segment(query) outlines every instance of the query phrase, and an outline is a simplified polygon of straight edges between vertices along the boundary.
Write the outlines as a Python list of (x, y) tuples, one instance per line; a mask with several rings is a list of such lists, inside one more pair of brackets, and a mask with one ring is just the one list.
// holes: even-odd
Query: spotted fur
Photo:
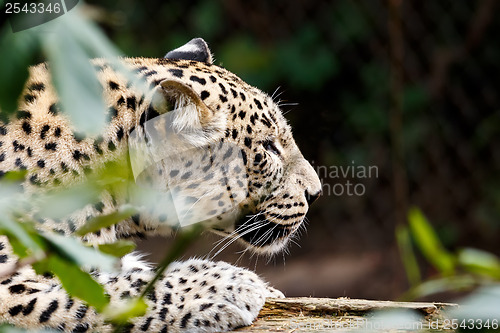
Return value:
[[(0, 123), (0, 177), (10, 170), (27, 169), (27, 175), (23, 185), (27, 193), (35, 193), (46, 188), (80, 182), (110, 161), (121, 161), (137, 147), (170, 157), (169, 163), (161, 162), (145, 165), (135, 181), (162, 190), (170, 189), (182, 193), (182, 200), (201, 207), (199, 216), (190, 211), (173, 213), (167, 204), (143, 211), (116, 225), (85, 237), (85, 241), (95, 244), (105, 243), (133, 236), (170, 234), (172, 225), (182, 224), (179, 214), (194, 221), (201, 220), (215, 232), (243, 243), (248, 248), (261, 253), (273, 253), (283, 249), (301, 226), (309, 205), (320, 194), (320, 183), (310, 164), (303, 158), (292, 137), (290, 128), (277, 106), (271, 98), (223, 68), (213, 65), (211, 54), (203, 39), (196, 39), (160, 59), (124, 58), (120, 64), (133, 74), (133, 78), (120, 72), (113, 63), (102, 59), (92, 61), (108, 108), (108, 124), (100, 136), (86, 136), (77, 132), (65, 114), (61, 112), (57, 95), (52, 85), (48, 66), (44, 64), (32, 67), (18, 110), (7, 123)], [(147, 315), (137, 319), (126, 329), (136, 332), (146, 331), (171, 332), (208, 332), (228, 330), (251, 323), (264, 303), (264, 298), (283, 295), (270, 287), (252, 272), (223, 263), (200, 260), (189, 260), (172, 264), (148, 298), (149, 308)], [(69, 332), (106, 331), (111, 329), (96, 312), (78, 300), (68, 297), (56, 279), (39, 276), (28, 266), (0, 282), (0, 320), (26, 328), (47, 327)], [(154, 273), (150, 267), (131, 255), (122, 258), (122, 269), (114, 274), (95, 273), (115, 304), (138, 294)], [(40, 229), (70, 235), (92, 217), (113, 212), (128, 199), (125, 194), (103, 191), (98, 202), (57, 221), (35, 214)], [(0, 269), (14, 265), (17, 261), (6, 238), (0, 236)], [(169, 145), (153, 145), (154, 140), (169, 137)], [(162, 116), (170, 117), (169, 126), (164, 124)], [(141, 80), (147, 84), (148, 89), (142, 89)], [(152, 128), (159, 138), (152, 137)]]

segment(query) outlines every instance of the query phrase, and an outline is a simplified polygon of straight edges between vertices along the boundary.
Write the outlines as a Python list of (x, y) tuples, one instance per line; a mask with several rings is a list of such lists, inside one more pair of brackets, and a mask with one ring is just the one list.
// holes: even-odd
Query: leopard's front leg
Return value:
[[(149, 310), (146, 316), (135, 320), (131, 331), (139, 332), (144, 331), (167, 332), (216, 332), (227, 331), (242, 326), (250, 325), (256, 317), (264, 304), (267, 297), (283, 297), (282, 293), (270, 287), (254, 273), (245, 269), (233, 266), (227, 263), (192, 259), (187, 261), (173, 263), (167, 269), (163, 277), (156, 285), (152, 293), (148, 296)], [(130, 276), (129, 285), (132, 286), (131, 295), (137, 294), (151, 272), (144, 269), (136, 269)], [(120, 293), (126, 293), (125, 289), (120, 289)]]
[[(213, 262), (195, 259), (182, 262), (177, 262), (170, 265), (147, 298), (148, 310), (145, 316), (133, 320), (125, 330), (135, 332), (153, 331), (158, 332), (220, 332), (251, 324), (264, 304), (266, 297), (283, 297), (281, 293), (270, 287), (253, 272), (222, 262)], [(57, 279), (44, 277), (36, 274), (31, 268), (25, 267), (10, 277), (0, 281), (0, 321), (29, 329), (36, 328), (51, 328), (67, 332), (109, 332), (113, 328), (104, 322), (103, 316), (77, 299), (69, 297)], [(116, 274), (96, 274), (97, 278), (104, 286), (114, 305), (125, 302), (128, 298), (138, 296), (146, 285), (154, 277), (154, 270), (131, 256), (126, 256), (122, 261), (122, 270)], [(7, 261), (14, 259), (10, 253)]]
[[(0, 278), (0, 323), (8, 323), (25, 329), (50, 328), (68, 332), (81, 332), (92, 331), (98, 328), (103, 332), (110, 331), (112, 326), (104, 325), (102, 317), (96, 311), (77, 299), (69, 297), (57, 279), (37, 275), (31, 267), (26, 266), (19, 269), (14, 273)], [(15, 267), (18, 259), (13, 253), (6, 236), (0, 236), (0, 274), (4, 274), (10, 271)]]

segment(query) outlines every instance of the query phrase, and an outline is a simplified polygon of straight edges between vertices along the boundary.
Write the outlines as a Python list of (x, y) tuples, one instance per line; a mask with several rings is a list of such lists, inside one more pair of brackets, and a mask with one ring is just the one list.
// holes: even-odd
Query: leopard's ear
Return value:
[[(160, 83), (159, 91), (153, 101), (153, 106), (159, 114), (165, 113), (167, 111), (170, 115), (170, 125), (173, 131), (183, 137), (192, 145), (199, 147), (217, 142), (224, 134), (227, 123), (227, 118), (225, 114), (217, 114), (204, 103), (200, 97), (192, 88), (180, 81), (166, 79)], [(147, 118), (152, 118), (148, 115)]]
[(198, 61), (213, 64), (213, 58), (210, 50), (206, 42), (201, 38), (194, 38), (186, 44), (167, 53), (164, 58), (171, 59), (181, 59)]
[(151, 166), (159, 167), (158, 162), (165, 160), (169, 161), (187, 153), (191, 154), (195, 151), (200, 152), (205, 152), (224, 138), (227, 125), (227, 116), (225, 112), (213, 110), (206, 105), (196, 91), (181, 81), (165, 79), (155, 89), (151, 101), (136, 120), (136, 125), (129, 137), (129, 147), (130, 161), (135, 179), (148, 170), (147, 175), (154, 175), (156, 170), (150, 170)]

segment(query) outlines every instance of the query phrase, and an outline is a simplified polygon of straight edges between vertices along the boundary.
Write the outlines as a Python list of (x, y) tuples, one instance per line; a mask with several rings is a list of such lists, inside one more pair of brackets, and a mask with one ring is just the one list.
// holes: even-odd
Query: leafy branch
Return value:
[[(171, 251), (167, 252), (158, 267), (153, 278), (146, 286), (139, 297), (131, 300), (121, 308), (112, 308), (103, 286), (96, 281), (90, 272), (96, 270), (113, 273), (118, 267), (119, 258), (135, 249), (135, 244), (129, 241), (121, 241), (89, 247), (78, 238), (114, 225), (136, 214), (147, 198), (142, 191), (135, 194), (139, 199), (137, 203), (118, 206), (116, 211), (90, 219), (87, 223), (77, 230), (74, 236), (64, 237), (48, 231), (39, 231), (37, 219), (60, 219), (98, 201), (105, 190), (111, 193), (138, 190), (126, 167), (118, 162), (105, 164), (100, 171), (89, 175), (84, 183), (60, 186), (28, 196), (21, 187), (27, 176), (27, 171), (12, 171), (0, 174), (0, 235), (7, 236), (18, 261), (0, 272), (0, 278), (7, 278), (24, 266), (32, 266), (39, 274), (50, 273), (55, 275), (69, 295), (76, 297), (92, 306), (118, 328), (132, 318), (143, 314), (147, 308), (144, 298), (162, 276), (169, 264), (183, 253), (201, 232), (201, 226), (195, 226), (185, 231), (181, 229)], [(0, 86), (0, 123), (6, 122), (17, 109), (17, 101), (23, 90), (28, 74), (27, 68), (37, 59), (42, 58), (48, 61), (54, 85), (60, 98), (61, 111), (66, 113), (78, 130), (92, 136), (102, 130), (105, 123), (105, 108), (99, 83), (89, 62), (89, 58), (100, 57), (117, 60), (120, 53), (93, 24), (84, 19), (81, 12), (76, 9), (40, 27), (18, 32), (14, 35), (6, 24), (0, 28), (0, 75), (5, 83)], [(29, 211), (37, 211), (38, 218), (31, 216)], [(46, 29), (53, 31), (47, 34)]]
[[(408, 278), (411, 286), (410, 290), (401, 297), (405, 301), (441, 292), (470, 290), (475, 287), (500, 284), (500, 258), (489, 252), (473, 248), (462, 248), (454, 252), (448, 251), (440, 240), (431, 224), (421, 211), (416, 208), (411, 208), (408, 214), (408, 220), (409, 224), (396, 230), (396, 236)], [(414, 250), (414, 246), (418, 249), (425, 259), (437, 272), (435, 277), (422, 281), (419, 267)]]

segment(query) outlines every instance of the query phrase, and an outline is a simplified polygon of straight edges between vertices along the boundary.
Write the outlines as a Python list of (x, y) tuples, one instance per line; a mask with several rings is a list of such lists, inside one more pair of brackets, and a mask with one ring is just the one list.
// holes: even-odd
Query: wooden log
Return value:
[(445, 329), (446, 323), (442, 309), (456, 307), (456, 304), (442, 303), (408, 302), (377, 301), (371, 300), (340, 298), (336, 299), (324, 298), (314, 298), (298, 297), (300, 298), (268, 299), (253, 325), (237, 329), (236, 332), (251, 332), (255, 333), (272, 332), (312, 332), (316, 333), (338, 331), (347, 331), (364, 328), (378, 332), (397, 332), (392, 328), (386, 328), (392, 323), (385, 323), (386, 325), (376, 325), (370, 320), (370, 316), (376, 311), (401, 310), (411, 310), (418, 314), (418, 320), (413, 323), (414, 327), (404, 330), (404, 332), (421, 331), (420, 328), (429, 331), (437, 332), (441, 331), (452, 332), (452, 330)]

